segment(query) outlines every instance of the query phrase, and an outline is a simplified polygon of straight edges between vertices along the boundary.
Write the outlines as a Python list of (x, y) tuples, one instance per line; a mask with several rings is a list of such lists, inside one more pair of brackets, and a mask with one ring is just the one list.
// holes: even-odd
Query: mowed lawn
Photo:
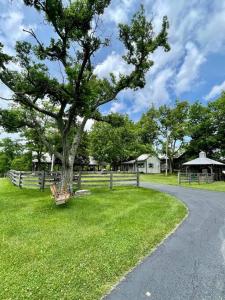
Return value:
[(73, 199), (66, 207), (56, 207), (51, 199), (48, 191), (44, 192), (33, 190), (20, 189), (11, 185), (7, 179), (1, 179), (0, 184), (0, 218), (1, 222), (0, 231), (0, 259), (1, 263), (0, 274), (1, 287), (0, 292), (0, 299), (99, 299), (128, 271), (137, 264), (139, 260), (148, 254), (186, 215), (187, 211), (184, 205), (175, 198), (156, 191), (132, 187), (121, 187), (110, 191), (106, 189), (95, 189), (90, 196)]
[[(175, 185), (179, 185), (178, 182), (178, 180), (177, 175), (171, 175), (165, 176), (165, 174), (142, 174), (141, 177), (141, 181), (146, 182), (158, 183), (163, 184)], [(209, 183), (203, 183), (197, 184), (199, 183), (194, 183), (188, 184), (190, 183), (184, 183), (180, 184), (180, 186), (188, 187), (193, 188), (203, 189), (215, 191), (225, 191), (225, 182), (223, 181), (215, 181), (217, 182)]]

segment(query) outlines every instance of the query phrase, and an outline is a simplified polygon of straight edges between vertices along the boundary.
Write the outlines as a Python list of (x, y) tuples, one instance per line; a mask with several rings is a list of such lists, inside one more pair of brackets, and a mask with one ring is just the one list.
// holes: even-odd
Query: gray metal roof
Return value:
[(202, 151), (201, 153), (200, 151), (199, 158), (197, 158), (188, 162), (182, 164), (185, 166), (202, 165), (221, 165), (221, 166), (225, 165), (225, 164), (222, 163), (211, 159), (207, 158), (205, 152)]
[(150, 155), (151, 154), (144, 154), (140, 155), (137, 159), (137, 161), (144, 161), (148, 159)]
[(99, 162), (94, 159), (93, 156), (89, 156), (89, 166), (94, 166), (103, 165), (107, 165), (107, 163), (103, 162)]
[(122, 162), (122, 164), (133, 164), (137, 161), (135, 160), (129, 160), (131, 161)]

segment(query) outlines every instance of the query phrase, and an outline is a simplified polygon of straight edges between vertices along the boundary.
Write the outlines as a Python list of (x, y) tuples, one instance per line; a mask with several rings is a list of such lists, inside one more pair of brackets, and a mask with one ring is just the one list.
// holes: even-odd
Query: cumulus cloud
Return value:
[(221, 94), (222, 91), (225, 91), (225, 82), (224, 80), (221, 84), (213, 86), (210, 92), (205, 96), (205, 100), (212, 100), (214, 99)]
[(174, 86), (177, 95), (179, 95), (183, 92), (189, 90), (194, 81), (198, 76), (200, 66), (205, 62), (206, 58), (205, 58), (203, 53), (196, 47), (196, 45), (189, 41), (186, 45), (186, 54), (183, 62), (180, 68), (178, 73), (176, 75), (176, 80)]
[(15, 53), (13, 49), (16, 41), (22, 39), (26, 38), (28, 34), (22, 30), (27, 28), (27, 27), (24, 23), (24, 15), (22, 11), (18, 10), (11, 9), (4, 12), (6, 13), (1, 14), (0, 21), (0, 39), (3, 44), (4, 44), (5, 48), (4, 48), (6, 52), (11, 54)]
[(121, 55), (114, 52), (113, 52), (109, 55), (108, 55), (106, 59), (101, 63), (97, 65), (94, 71), (95, 74), (102, 78), (109, 78), (109, 74), (112, 73), (117, 77), (120, 75), (118, 74), (126, 74), (130, 73), (133, 69), (129, 64), (128, 66), (124, 60), (123, 60)]
[[(175, 0), (166, 1), (162, 0), (145, 0), (141, 1), (129, 0), (114, 0), (105, 11), (103, 18), (103, 35), (113, 32), (112, 37), (112, 48), (111, 53), (96, 66), (95, 73), (101, 77), (108, 77), (111, 71), (117, 76), (121, 73), (126, 74), (133, 70), (121, 59), (121, 45), (114, 39), (117, 25), (121, 22), (124, 23), (129, 22), (130, 18), (143, 2), (148, 18), (153, 20), (154, 28), (156, 33), (160, 30), (163, 16), (167, 15), (170, 23), (169, 34), (169, 42), (171, 46), (171, 52), (165, 53), (162, 49), (158, 49), (151, 57), (155, 63), (151, 70), (146, 74), (146, 84), (145, 88), (136, 92), (127, 90), (119, 94), (119, 101), (112, 104), (109, 110), (120, 111), (127, 109), (129, 102), (129, 112), (140, 112), (147, 108), (152, 103), (158, 104), (169, 103), (176, 97), (181, 97), (184, 93), (194, 89), (199, 83), (199, 79), (202, 75), (201, 68), (207, 60), (210, 54), (224, 53), (225, 47), (225, 36), (222, 28), (225, 28), (225, 1), (221, 1)], [(0, 38), (6, 45), (11, 52), (14, 40), (22, 38), (25, 33), (21, 30), (25, 26), (24, 21), (24, 15), (21, 9), (21, 1), (14, 1), (14, 6), (5, 5), (6, 0), (0, 0), (1, 8), (5, 6), (0, 21)], [(205, 98), (212, 97), (210, 93), (215, 93), (219, 90), (221, 85), (217, 84)]]
[[(144, 4), (148, 17), (154, 20), (153, 21), (156, 33), (160, 30), (163, 16), (167, 15), (170, 21), (169, 36), (169, 42), (171, 46), (171, 51), (165, 54), (163, 49), (159, 49), (151, 56), (155, 63), (152, 69), (146, 76), (146, 87), (140, 91), (136, 92), (128, 91), (118, 98), (123, 100), (125, 94), (133, 105), (131, 111), (142, 111), (148, 105), (152, 103), (159, 104), (173, 100), (172, 97), (182, 97), (182, 94), (194, 89), (199, 83), (199, 78), (201, 75), (201, 68), (211, 53), (223, 53), (225, 49), (225, 36), (222, 30), (217, 29), (225, 27), (225, 1), (214, 1), (208, 4), (204, 2), (196, 0), (187, 1), (183, 0), (178, 1), (174, 0), (168, 1), (159, 0), (155, 1), (151, 0), (144, 0)], [(123, 67), (120, 63), (116, 53), (107, 57), (100, 69), (102, 73), (106, 73), (107, 65), (111, 66), (110, 70), (116, 72), (117, 66)], [(123, 9), (123, 5), (118, 5), (118, 9)], [(123, 15), (121, 11), (119, 15)], [(117, 10), (114, 10), (115, 15)]]
[(110, 5), (105, 11), (103, 18), (104, 21), (109, 21), (115, 23), (115, 24), (124, 23), (128, 22), (128, 17), (132, 9), (132, 6), (134, 2), (134, 0), (114, 0)]
[[(27, 27), (24, 23), (24, 15), (21, 9), (22, 1), (14, 1), (17, 2), (10, 5), (5, 1), (1, 0), (0, 2), (2, 10), (0, 17), (0, 40), (2, 44), (3, 42), (5, 52), (12, 55), (14, 54), (14, 50), (15, 42), (26, 37), (28, 35), (22, 30)], [(0, 84), (0, 95), (6, 98), (10, 98), (11, 94), (10, 90), (2, 84)], [(19, 70), (19, 65), (10, 63), (9, 68), (15, 70)], [(0, 107), (6, 107), (8, 102), (1, 100)]]
[(133, 104), (129, 111), (131, 113), (137, 113), (147, 109), (148, 108), (153, 104), (157, 106), (170, 102), (170, 99), (169, 92), (168, 88), (171, 84), (172, 77), (174, 73), (172, 69), (170, 68), (166, 68), (168, 69), (162, 70), (153, 78), (151, 78), (150, 72), (147, 76), (148, 79), (145, 88), (136, 92), (132, 92), (132, 96), (133, 100)]
[(115, 101), (114, 101), (111, 106), (110, 111), (110, 112), (115, 113), (121, 113), (126, 107), (125, 103), (121, 101), (117, 101), (119, 100)]

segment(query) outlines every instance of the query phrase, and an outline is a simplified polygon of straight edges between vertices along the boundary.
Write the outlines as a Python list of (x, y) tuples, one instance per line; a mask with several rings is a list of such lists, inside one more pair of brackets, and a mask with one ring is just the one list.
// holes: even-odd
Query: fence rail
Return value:
[[(111, 189), (115, 186), (132, 185), (139, 186), (139, 173), (127, 173), (109, 172), (105, 174), (99, 173), (86, 173), (81, 172), (77, 173), (74, 173), (74, 180), (73, 182), (75, 187), (79, 188), (94, 187), (108, 187)], [(43, 171), (39, 172), (30, 172), (10, 170), (8, 173), (9, 178), (13, 184), (21, 188), (38, 188), (42, 190), (50, 187), (53, 183), (60, 184), (61, 180), (61, 172), (47, 172)]]
[(183, 173), (179, 172), (178, 175), (178, 182), (179, 184), (184, 183), (188, 183), (190, 184), (194, 182), (201, 184), (202, 183), (210, 183), (214, 182), (214, 173), (210, 174), (212, 173)]

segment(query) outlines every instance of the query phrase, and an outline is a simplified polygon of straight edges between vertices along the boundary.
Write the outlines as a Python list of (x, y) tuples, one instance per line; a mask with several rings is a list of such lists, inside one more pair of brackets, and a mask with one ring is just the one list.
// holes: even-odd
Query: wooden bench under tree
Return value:
[(60, 192), (57, 191), (57, 188), (55, 184), (51, 185), (50, 188), (52, 193), (52, 197), (54, 198), (56, 205), (59, 205), (64, 204), (68, 201), (71, 196), (71, 194), (70, 193), (66, 191)]

